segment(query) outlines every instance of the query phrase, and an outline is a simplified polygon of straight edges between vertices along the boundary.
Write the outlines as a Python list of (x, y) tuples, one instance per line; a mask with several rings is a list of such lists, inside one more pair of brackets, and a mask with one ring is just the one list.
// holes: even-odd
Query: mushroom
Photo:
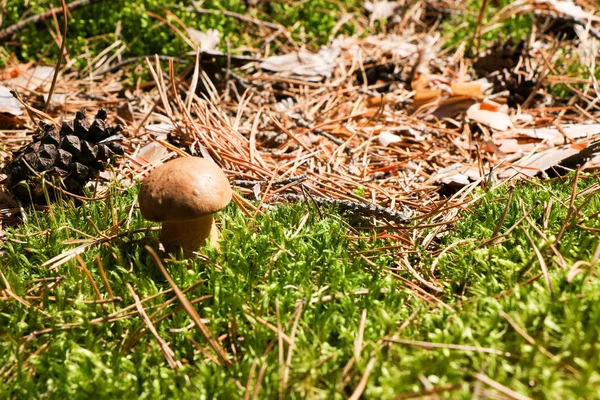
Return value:
[(217, 246), (218, 232), (212, 214), (222, 209), (231, 201), (232, 193), (228, 179), (221, 169), (213, 162), (204, 158), (192, 157), (185, 157), (170, 161), (154, 169), (143, 181), (139, 195), (139, 203), (142, 216), (148, 220), (163, 223), (160, 238), (166, 252), (175, 252), (182, 248), (187, 257), (205, 244), (207, 237), (213, 246)]

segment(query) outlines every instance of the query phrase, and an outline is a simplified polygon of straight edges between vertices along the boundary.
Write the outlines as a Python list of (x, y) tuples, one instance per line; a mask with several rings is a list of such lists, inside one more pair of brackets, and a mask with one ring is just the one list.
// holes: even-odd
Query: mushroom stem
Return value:
[(211, 245), (217, 246), (218, 232), (213, 218), (213, 214), (208, 214), (199, 218), (190, 220), (167, 221), (163, 222), (160, 239), (167, 253), (173, 253), (178, 252), (181, 247), (184, 251), (185, 255), (189, 256), (205, 244), (207, 237), (210, 241)]

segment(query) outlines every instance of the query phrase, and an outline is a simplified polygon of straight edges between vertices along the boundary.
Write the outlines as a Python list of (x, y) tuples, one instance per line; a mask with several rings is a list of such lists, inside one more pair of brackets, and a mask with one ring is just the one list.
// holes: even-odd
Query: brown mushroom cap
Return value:
[(195, 219), (207, 214), (213, 213), (222, 209), (231, 201), (232, 193), (227, 177), (215, 163), (207, 159), (195, 157), (185, 157), (170, 161), (154, 169), (143, 182), (139, 195), (140, 212), (148, 220), (158, 222)]

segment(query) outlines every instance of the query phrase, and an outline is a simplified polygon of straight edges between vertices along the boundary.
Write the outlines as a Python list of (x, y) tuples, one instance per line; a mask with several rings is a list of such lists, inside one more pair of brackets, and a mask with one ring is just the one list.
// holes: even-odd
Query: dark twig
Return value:
[[(293, 114), (289, 116), (295, 121), (298, 126), (311, 130), (311, 132), (324, 137), (331, 141), (339, 146), (345, 145), (345, 142), (326, 132), (318, 128), (314, 128), (310, 123), (301, 117)], [(344, 151), (349, 154), (352, 150), (349, 146), (344, 147)]]
[(544, 68), (536, 81), (535, 85), (530, 94), (522, 105), (523, 109), (528, 109), (530, 104), (534, 99), (541, 87), (548, 73), (549, 69), (548, 65), (545, 65)]
[(471, 50), (471, 46), (475, 43), (475, 53), (477, 53), (479, 49), (480, 43), (480, 33), (483, 20), (487, 6), (488, 0), (483, 0), (480, 9), (478, 17), (476, 26), (472, 36), (469, 41), (467, 48), (467, 54)]
[[(272, 181), (271, 184), (273, 186), (279, 186), (279, 187), (288, 185), (294, 183), (299, 183), (303, 182), (307, 179), (306, 175), (302, 175), (293, 177)], [(257, 184), (268, 184), (270, 180), (234, 180), (230, 183), (235, 186), (249, 188), (253, 187)]]
[(221, 14), (245, 22), (260, 26), (266, 27), (276, 31), (286, 32), (285, 27), (279, 24), (269, 22), (250, 17), (250, 16), (237, 13), (222, 9), (223, 10), (201, 8), (197, 2), (193, 1), (192, 3), (195, 11), (200, 14), (209, 14), (207, 15)]
[(241, 87), (245, 89), (246, 90), (254, 90), (254, 87), (259, 88), (263, 88), (268, 85), (265, 83), (252, 82), (239, 75), (232, 70), (228, 70), (229, 75), (239, 83)]
[[(234, 67), (238, 67), (254, 62), (263, 62), (264, 59), (256, 57), (244, 55), (229, 54), (222, 52), (218, 50), (200, 50), (200, 53), (203, 59), (225, 59), (229, 58), (230, 65)], [(195, 56), (195, 51), (186, 53), (187, 56)]]
[(323, 219), (323, 215), (320, 208), (319, 204), (313, 196), (307, 191), (305, 187), (301, 183), (300, 188), (301, 190), (305, 199), (307, 198), (311, 200), (313, 203), (319, 215), (319, 219)]
[[(33, 16), (23, 20), (1, 31), (0, 32), (0, 41), (4, 41), (13, 34), (21, 30), (30, 24), (36, 24), (44, 21), (51, 18), (57, 13), (61, 12), (62, 8), (60, 7)], [(67, 5), (68, 11), (72, 11), (94, 3), (100, 2), (106, 0), (77, 0)]]
[(67, 6), (65, 0), (61, 0), (62, 9), (63, 15), (63, 30), (61, 43), (60, 50), (57, 60), (56, 66), (54, 72), (52, 82), (49, 91), (47, 100), (42, 111), (45, 113), (48, 109), (51, 102), (54, 90), (56, 85), (57, 79), (64, 55), (67, 36), (68, 20), (67, 10)]
[[(410, 222), (410, 218), (402, 213), (390, 208), (386, 208), (370, 203), (365, 204), (349, 201), (330, 198), (324, 198), (315, 196), (311, 196), (311, 198), (316, 204), (320, 205), (329, 204), (337, 206), (340, 210), (363, 216), (372, 216), (382, 218), (402, 224), (406, 224)], [(278, 197), (291, 202), (300, 201), (308, 201), (305, 196), (297, 194), (281, 194), (276, 196)]]
[(549, 17), (558, 22), (562, 22), (575, 24), (580, 26), (586, 29), (589, 33), (592, 36), (599, 40), (600, 40), (600, 32), (588, 24), (585, 20), (565, 15), (563, 16), (559, 16), (547, 11), (538, 10), (533, 11), (534, 16)]

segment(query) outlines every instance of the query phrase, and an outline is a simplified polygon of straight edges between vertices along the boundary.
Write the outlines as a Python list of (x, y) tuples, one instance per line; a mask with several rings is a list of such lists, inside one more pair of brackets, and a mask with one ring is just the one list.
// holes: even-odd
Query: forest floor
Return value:
[[(600, 124), (599, 7), (594, 2), (536, 1), (459, 2), (437, 1), (338, 3), (315, 0), (270, 5), (265, 3), (128, 1), (115, 11), (115, 1), (72, 1), (65, 37), (61, 8), (47, 14), (51, 2), (4, 2), (0, 39), (6, 44), (0, 52), (0, 325), (0, 398), (424, 398), (597, 398), (600, 381), (600, 240), (599, 155)], [(139, 184), (153, 167), (189, 155), (213, 159), (225, 171), (236, 193), (235, 201), (217, 215), (219, 249), (208, 245), (193, 259), (160, 251), (158, 224), (143, 220), (137, 203)], [(107, 143), (119, 142), (123, 155), (106, 156), (110, 164), (89, 162), (103, 171), (82, 189), (73, 166), (41, 133), (74, 119), (80, 108), (93, 115), (101, 108), (107, 109), (110, 136), (94, 145), (106, 152)], [(28, 169), (14, 167), (21, 153), (33, 153)], [(93, 147), (90, 127), (81, 140)], [(64, 36), (67, 52), (56, 64)], [(56, 179), (61, 168), (72, 172), (61, 181)]]

